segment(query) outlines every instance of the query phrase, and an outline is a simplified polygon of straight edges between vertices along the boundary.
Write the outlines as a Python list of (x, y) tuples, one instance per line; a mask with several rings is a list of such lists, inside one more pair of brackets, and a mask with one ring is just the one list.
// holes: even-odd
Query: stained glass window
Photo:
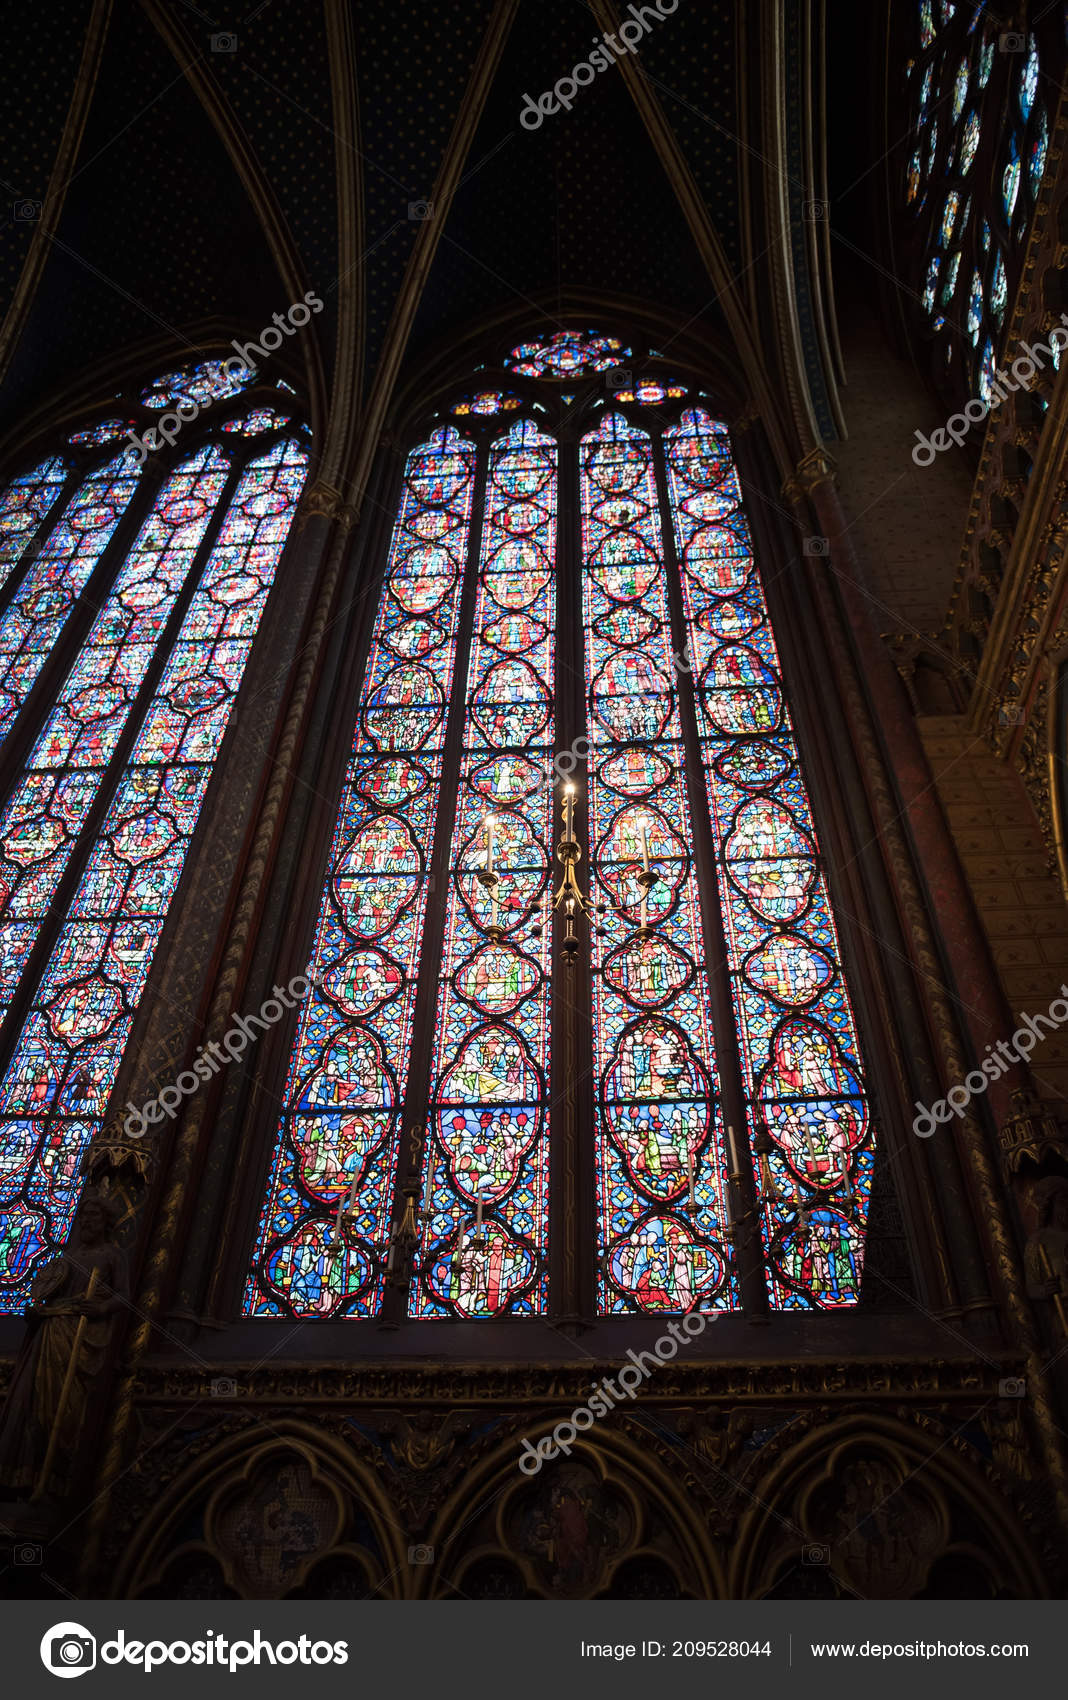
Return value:
[(531, 377), (558, 377), (569, 378), (590, 372), (609, 370), (632, 356), (630, 352), (619, 339), (588, 333), (560, 331), (539, 342), (521, 345), (505, 358), (504, 365), (519, 373)]
[[(492, 1315), (506, 1308), (520, 1314), (545, 1310), (549, 1148), (549, 946), (547, 933), (535, 942), (523, 934), (542, 901), (552, 862), (552, 792), (544, 780), (554, 741), (553, 691), (557, 446), (524, 421), (495, 441), (490, 459), (473, 640), (468, 671), (463, 777), (450, 857), (450, 885), (431, 1078), (432, 1153), (427, 1173), (421, 1262), (427, 1271), (412, 1295), (412, 1314)], [(500, 881), (495, 899), (478, 880), (488, 860)], [(483, 1210), (480, 1234), (475, 1216), (480, 1198)]]
[(291, 424), (288, 416), (278, 414), (269, 408), (256, 408), (242, 416), (222, 422), (220, 428), (224, 433), (251, 436), (261, 434), (269, 430), (283, 428)]
[(947, 306), (955, 292), (961, 257), (959, 249), (951, 258), (948, 264), (942, 292), (942, 303)]
[(664, 385), (654, 382), (645, 382), (636, 391), (628, 389), (616, 391), (615, 398), (618, 403), (631, 403), (638, 402), (649, 405), (671, 399), (682, 398), (686, 393), (685, 387), (677, 385)]
[[(915, 258), (914, 289), (923, 331), (930, 332), (934, 373), (958, 406), (979, 387), (982, 345), (999, 342), (1006, 324), (1008, 300), (1019, 279), (1027, 227), (1035, 208), (1049, 146), (1049, 121), (1039, 95), (1043, 60), (1063, 51), (1053, 44), (1044, 13), (1035, 16), (1034, 33), (1000, 44), (1001, 26), (979, 6), (951, 9), (919, 4), (914, 12), (917, 56), (907, 82), (915, 152), (906, 158), (901, 197), (908, 214), (907, 241)], [(953, 298), (959, 279), (956, 267), (940, 275), (936, 261), (952, 244), (961, 254), (978, 260), (978, 285), (965, 265), (969, 307), (936, 326), (934, 321)], [(992, 227), (1001, 246), (992, 250)], [(945, 341), (932, 335), (944, 327)]]
[(953, 89), (952, 105), (953, 121), (956, 122), (960, 117), (966, 99), (970, 74), (970, 67), (966, 59), (959, 66)]
[(870, 1122), (860, 1076), (858, 1042), (842, 973), (838, 943), (773, 637), (725, 430), (697, 409), (666, 433), (667, 458), (683, 592), (737, 1025), (753, 1136), (765, 1125), (776, 1147), (771, 1162), (778, 1197), (764, 1208), (764, 1226), (771, 1284), (777, 1306), (852, 1304), (857, 1298), (872, 1163)]
[(1039, 62), (1037, 46), (1034, 37), (1029, 36), (1027, 57), (1020, 75), (1019, 102), (1022, 119), (1026, 122), (1030, 115), (1037, 91), (1039, 74)]
[[(102, 1121), (306, 474), (307, 452), (298, 443), (280, 441), (264, 455), (238, 466), (217, 446), (207, 446), (168, 472), (121, 560), (106, 552), (123, 512), (137, 496), (140, 473), (121, 456), (86, 476), (44, 544), (10, 608), (23, 610), (21, 642), (8, 667), (24, 695), (45, 650), (58, 642), (77, 588), (103, 573), (98, 606), (0, 814), (0, 1014), (16, 1020), (9, 1006), (17, 988), (23, 1001), (0, 1082), (0, 1309), (20, 1309), (32, 1270), (66, 1238), (82, 1183), (81, 1159)], [(108, 440), (97, 426), (91, 444)]]
[(6, 737), (82, 593), (86, 591), (96, 567), (138, 485), (140, 473), (122, 454), (90, 474), (76, 491), (52, 530), (45, 536), (30, 567), (0, 620), (0, 738)]
[(521, 397), (500, 391), (484, 391), (461, 399), (453, 404), (450, 410), (455, 417), (462, 417), (472, 415), (487, 417), (503, 412), (513, 411), (521, 406)]
[(5, 1007), (16, 986), (117, 745), (226, 480), (227, 462), (217, 450), (208, 448), (168, 478), (86, 638), (0, 818), (0, 999)]
[(967, 317), (967, 326), (970, 338), (974, 345), (978, 342), (982, 330), (984, 307), (984, 297), (982, 277), (979, 272), (975, 271), (972, 278)]
[(979, 144), (980, 134), (979, 116), (973, 111), (967, 116), (962, 130), (959, 151), (959, 170), (963, 175), (968, 172), (974, 159)]
[(996, 260), (991, 286), (990, 301), (991, 311), (997, 323), (1001, 324), (1004, 314), (1007, 298), (1007, 284), (1006, 273), (1003, 256), (999, 253)]
[(1011, 221), (1016, 206), (1020, 180), (1020, 163), (1017, 140), (1013, 137), (1010, 143), (1009, 158), (1005, 168), (1002, 180), (1002, 196), (1006, 220)]
[(980, 89), (984, 89), (989, 81), (994, 59), (995, 44), (993, 40), (988, 40), (981, 49), (977, 75), (977, 79)]
[[(248, 1316), (378, 1317), (396, 1284), (411, 1320), (546, 1316), (556, 1307), (553, 1210), (569, 1162), (590, 1165), (589, 1302), (603, 1315), (737, 1309), (742, 1304), (727, 1177), (767, 1126), (774, 1191), (761, 1196), (767, 1293), (774, 1309), (833, 1308), (857, 1303), (874, 1150), (855, 1028), (809, 802), (727, 435), (684, 382), (635, 374), (628, 389), (606, 394), (598, 362), (623, 352), (618, 339), (575, 330), (524, 343), (515, 355), (550, 379), (569, 369), (576, 385), (538, 414), (538, 373), (517, 410), (458, 413), (409, 454), (311, 950), (310, 989), (296, 1032), (243, 1305)], [(576, 768), (572, 798), (589, 836), (583, 871), (595, 914), (582, 1009), (557, 948), (561, 779)], [(590, 1122), (575, 1113), (575, 1043), (587, 1045)], [(724, 1118), (724, 1057), (744, 1089), (732, 1130)], [(409, 1199), (415, 1207), (411, 1255), (396, 1236)], [(566, 424), (583, 404), (596, 411), (577, 443)]]
[(994, 392), (994, 385), (996, 370), (995, 356), (992, 342), (988, 339), (984, 346), (981, 359), (979, 385), (981, 398), (989, 402), (993, 399)]
[[(610, 415), (582, 442), (583, 604), (591, 738), (590, 829), (593, 868), (610, 908), (595, 960), (594, 1069), (601, 1086), (597, 1152), (598, 1234), (602, 1268), (598, 1307), (605, 1311), (686, 1311), (696, 1302), (728, 1309), (737, 1302), (726, 1249), (725, 1146), (705, 961), (709, 952), (701, 927), (674, 672), (664, 555), (650, 438), (618, 415)], [(644, 862), (660, 876), (644, 900), (638, 878)], [(655, 923), (650, 937), (641, 936), (645, 919)]]
[(928, 65), (924, 75), (919, 103), (919, 117), (920, 123), (925, 119), (931, 92), (933, 73), (933, 65)]
[(132, 420), (109, 419), (102, 421), (90, 428), (73, 434), (67, 439), (70, 444), (76, 446), (92, 446), (103, 445), (118, 438), (126, 436), (127, 432), (132, 431), (136, 428), (136, 421)]
[(303, 1009), (285, 1091), (285, 1103), (245, 1301), (250, 1315), (373, 1315), (380, 1306), (383, 1283), (427, 894), (426, 874), (437, 822), (447, 704), (453, 689), (456, 630), (474, 487), (474, 447), (445, 427), (409, 455), (405, 479), (313, 945), (312, 991)]
[(11, 482), (0, 497), (0, 588), (4, 584), (34, 538), (63, 489), (68, 469), (63, 459), (53, 458)]
[(253, 382), (256, 376), (256, 367), (243, 365), (237, 355), (225, 361), (210, 360), (193, 367), (167, 373), (142, 392), (141, 401), (144, 406), (155, 409), (173, 408), (180, 400), (194, 401), (200, 408), (231, 397)]
[(941, 240), (943, 246), (947, 246), (952, 236), (954, 225), (960, 204), (960, 197), (955, 191), (951, 191), (947, 196), (943, 213), (941, 228)]
[(1037, 132), (1031, 145), (1029, 161), (1029, 177), (1032, 196), (1037, 196), (1044, 172), (1049, 140), (1048, 120), (1045, 110), (1040, 109), (1037, 121)]
[(912, 157), (909, 165), (907, 183), (907, 199), (910, 204), (915, 198), (919, 190), (921, 179), (921, 156), (920, 151), (916, 150)]

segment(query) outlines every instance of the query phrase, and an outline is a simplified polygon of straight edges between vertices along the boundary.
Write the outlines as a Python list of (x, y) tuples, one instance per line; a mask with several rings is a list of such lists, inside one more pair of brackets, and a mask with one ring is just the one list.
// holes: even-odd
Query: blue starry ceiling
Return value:
[(463, 6), (422, 6), (416, 29), (411, 6), (362, 4), (354, 10), (364, 193), (363, 259), (365, 300), (364, 346), (368, 374), (374, 370), (411, 251), (426, 211), (433, 212), (434, 185), (492, 9), (491, 0), (467, 0)]
[(3, 161), (0, 209), (0, 318), (7, 311), (21, 276), (36, 225), (36, 209), (46, 199), (74, 89), (91, 9), (90, 0), (52, 0), (48, 29), (28, 29), (26, 10), (16, 6), (0, 7), (0, 61), (7, 71), (0, 113), (0, 157)]
[[(225, 32), (233, 38), (233, 51), (211, 53), (210, 67), (264, 170), (269, 186), (294, 241), (308, 284), (324, 300), (324, 313), (315, 324), (327, 358), (333, 347), (336, 323), (338, 256), (335, 161), (337, 142), (331, 89), (329, 47), (323, 6), (289, 3), (236, 10)], [(212, 38), (205, 21), (192, 20), (200, 37)], [(283, 310), (290, 304), (277, 298), (271, 309)]]
[(2, 417), (5, 424), (88, 364), (107, 356), (119, 366), (145, 338), (166, 339), (178, 350), (188, 345), (188, 328), (214, 317), (236, 324), (268, 322), (282, 288), (267, 245), (228, 155), (190, 85), (141, 6), (120, 0), (114, 11), (80, 151), (29, 321), (2, 389)]
[[(421, 0), (362, 0), (345, 11), (333, 0), (292, 0), (255, 9), (174, 7), (161, 0), (116, 0), (87, 124), (58, 229), (23, 339), (0, 393), (0, 423), (7, 425), (94, 362), (121, 361), (148, 338), (184, 339), (208, 320), (253, 332), (288, 303), (263, 227), (221, 134), (186, 72), (191, 65), (205, 68), (251, 172), (264, 186), (308, 280), (328, 304), (315, 329), (328, 374), (334, 355), (339, 252), (334, 79), (352, 100), (365, 385), (376, 368), (408, 264), (494, 10), (493, 0), (430, 8)], [(534, 133), (518, 123), (524, 94), (538, 95), (588, 56), (602, 29), (580, 0), (520, 0), (419, 302), (409, 359), (472, 321), (552, 293), (586, 290), (670, 305), (689, 319), (715, 315), (713, 291), (669, 182), (617, 65), (609, 67)], [(642, 41), (639, 58), (735, 270), (742, 265), (737, 207), (737, 84), (745, 74), (736, 49), (734, 0), (683, 3)], [(9, 83), (22, 101), (27, 194), (47, 178), (83, 47), (89, 5), (56, 0), (66, 23), (46, 52), (35, 33), (11, 42)], [(352, 44), (352, 81), (326, 22), (331, 14)], [(29, 98), (47, 72), (48, 98)]]
[[(493, 312), (562, 290), (589, 290), (656, 300), (692, 316), (706, 307), (712, 292), (683, 216), (618, 68), (612, 66), (578, 91), (571, 108), (548, 115), (536, 130), (519, 123), (526, 95), (535, 100), (589, 55), (597, 38), (583, 6), (521, 8), (507, 43), (423, 297), (413, 336), (413, 354), (481, 311)], [(665, 33), (675, 24), (669, 17), (661, 27)]]

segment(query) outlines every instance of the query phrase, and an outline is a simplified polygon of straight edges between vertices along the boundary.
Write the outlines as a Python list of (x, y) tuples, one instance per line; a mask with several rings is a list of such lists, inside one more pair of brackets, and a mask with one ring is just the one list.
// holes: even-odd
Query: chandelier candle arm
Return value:
[(742, 1172), (733, 1125), (728, 1124), (727, 1131), (729, 1153), (731, 1162), (732, 1178), (736, 1179), (741, 1177)]

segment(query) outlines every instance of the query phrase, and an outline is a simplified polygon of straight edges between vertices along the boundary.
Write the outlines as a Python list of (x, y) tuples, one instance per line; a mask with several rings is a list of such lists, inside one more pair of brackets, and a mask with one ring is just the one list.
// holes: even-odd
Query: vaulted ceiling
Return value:
[[(395, 387), (481, 323), (552, 319), (588, 299), (670, 316), (684, 345), (721, 350), (754, 403), (780, 420), (780, 457), (788, 462), (834, 431), (834, 380), (818, 308), (827, 254), (820, 233), (800, 224), (803, 200), (818, 199), (820, 0), (677, 0), (673, 13), (597, 0), (469, 0), (460, 6), (429, 7), (424, 0), (270, 0), (249, 9), (163, 0), (50, 0), (45, 28), (5, 14), (7, 198), (0, 284), (0, 431), (7, 433), (61, 392), (101, 397), (135, 371), (257, 331), (311, 288), (326, 304), (299, 341), (312, 402), (331, 418), (382, 414)], [(573, 106), (525, 129), (519, 112), (589, 57), (598, 40), (639, 14), (648, 20), (640, 43), (575, 91)]]

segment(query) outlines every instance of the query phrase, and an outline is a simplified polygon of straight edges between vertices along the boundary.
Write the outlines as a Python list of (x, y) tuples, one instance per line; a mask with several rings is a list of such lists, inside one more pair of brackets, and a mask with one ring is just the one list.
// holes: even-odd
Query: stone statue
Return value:
[(1064, 1299), (1068, 1292), (1068, 1177), (1050, 1176), (1038, 1182), (1034, 1189), (1033, 1200), (1037, 1210), (1038, 1226), (1028, 1240), (1025, 1249), (1025, 1266), (1029, 1295), (1033, 1298), (1053, 1298), (1063, 1325), (1064, 1317)]
[(17, 1360), (0, 1433), (0, 1482), (19, 1499), (59, 1499), (69, 1488), (93, 1380), (101, 1367), (115, 1316), (129, 1302), (126, 1257), (113, 1238), (120, 1206), (108, 1195), (91, 1189), (84, 1196), (70, 1241), (61, 1253), (43, 1265), (32, 1282), (30, 1302), (25, 1314), (29, 1329)]

